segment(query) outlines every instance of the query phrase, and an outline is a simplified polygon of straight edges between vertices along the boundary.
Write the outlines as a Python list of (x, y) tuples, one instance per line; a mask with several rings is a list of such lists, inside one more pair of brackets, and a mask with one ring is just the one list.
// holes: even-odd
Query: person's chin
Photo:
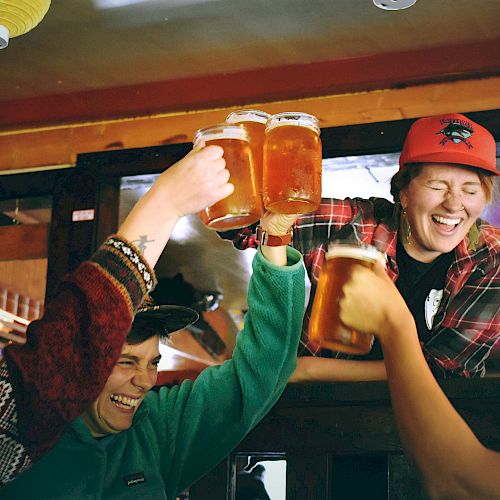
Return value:
[(106, 430), (108, 434), (116, 434), (127, 430), (131, 427), (132, 423), (132, 418), (128, 419), (120, 418), (107, 423), (106, 426)]
[(128, 413), (124, 414), (123, 411), (118, 411), (114, 410), (112, 415), (110, 415), (106, 422), (106, 427), (108, 428), (108, 432), (112, 433), (116, 433), (121, 432), (130, 428), (132, 424), (135, 412)]
[(443, 255), (452, 251), (457, 247), (461, 240), (462, 239), (453, 239), (453, 240), (441, 242), (441, 243), (435, 246), (435, 250)]

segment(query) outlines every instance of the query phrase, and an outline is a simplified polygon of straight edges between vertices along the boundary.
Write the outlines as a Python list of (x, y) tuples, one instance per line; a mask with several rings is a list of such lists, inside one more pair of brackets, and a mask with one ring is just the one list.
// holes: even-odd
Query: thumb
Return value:
[(385, 264), (383, 263), (379, 260), (378, 260), (373, 264), (372, 269), (377, 276), (387, 281), (392, 281), (389, 277), (387, 273), (385, 268)]

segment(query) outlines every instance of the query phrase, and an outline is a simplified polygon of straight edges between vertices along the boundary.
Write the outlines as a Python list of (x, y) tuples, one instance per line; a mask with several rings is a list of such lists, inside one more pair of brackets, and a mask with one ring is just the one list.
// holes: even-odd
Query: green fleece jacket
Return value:
[(304, 271), (301, 254), (288, 247), (288, 266), (281, 267), (268, 263), (259, 250), (254, 259), (248, 295), (249, 308), (232, 357), (221, 365), (205, 369), (194, 382), (188, 380), (177, 386), (149, 393), (136, 413), (132, 427), (125, 431), (99, 439), (93, 438), (80, 418), (75, 421), (55, 448), (16, 480), (0, 489), (1, 500), (84, 499), (175, 499), (176, 494), (201, 477), (225, 457), (260, 420), (278, 399), (294, 369), (304, 310), (305, 290)]

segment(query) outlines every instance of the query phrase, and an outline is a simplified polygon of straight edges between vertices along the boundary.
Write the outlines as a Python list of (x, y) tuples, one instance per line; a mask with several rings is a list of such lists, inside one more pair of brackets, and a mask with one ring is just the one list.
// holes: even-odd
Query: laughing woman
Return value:
[[(301, 252), (311, 281), (311, 297), (303, 328), (303, 347), (296, 371), (291, 381), (381, 380), (387, 378), (379, 344), (363, 359), (339, 359), (346, 356), (320, 349), (307, 336), (308, 319), (329, 241), (352, 238), (374, 246), (387, 254), (387, 272), (403, 297), (415, 320), (423, 353), (434, 375), (440, 377), (472, 377), (485, 375), (485, 361), (500, 336), (500, 277), (499, 264), (500, 230), (479, 218), (486, 205), (492, 201), (496, 166), (496, 145), (493, 136), (483, 127), (459, 113), (419, 119), (413, 124), (406, 138), (400, 158), (400, 169), (392, 179), (391, 187), (394, 203), (382, 198), (358, 199), (324, 199), (317, 212), (301, 216), (293, 227), (293, 246)], [(242, 249), (258, 244), (250, 228), (222, 236)]]

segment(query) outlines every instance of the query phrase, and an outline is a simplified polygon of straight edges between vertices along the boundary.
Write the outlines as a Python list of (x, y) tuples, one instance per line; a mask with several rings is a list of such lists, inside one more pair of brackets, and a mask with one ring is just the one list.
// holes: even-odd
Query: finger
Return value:
[(221, 184), (224, 184), (228, 182), (230, 178), (230, 173), (228, 169), (224, 168), (218, 172), (218, 179)]
[(222, 199), (225, 198), (234, 192), (234, 185), (228, 182), (223, 185), (220, 188), (218, 192), (219, 192), (220, 198), (218, 199)]
[(199, 152), (208, 160), (216, 160), (222, 158), (224, 152), (223, 148), (217, 145), (210, 145), (202, 148)]

